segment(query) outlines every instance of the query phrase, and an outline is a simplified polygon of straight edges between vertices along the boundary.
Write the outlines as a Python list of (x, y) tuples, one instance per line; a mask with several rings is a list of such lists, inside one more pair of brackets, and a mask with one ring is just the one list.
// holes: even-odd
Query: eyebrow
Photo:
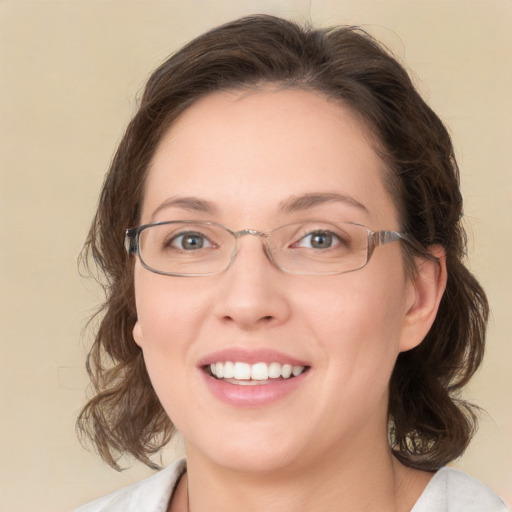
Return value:
[[(288, 214), (312, 208), (326, 203), (335, 202), (341, 202), (357, 208), (363, 211), (368, 212), (367, 208), (361, 203), (350, 196), (336, 193), (308, 193), (298, 196), (292, 196), (279, 204), (279, 210), (281, 213)], [(159, 212), (167, 208), (175, 207), (189, 211), (209, 214), (214, 215), (218, 210), (215, 204), (209, 201), (195, 197), (171, 197), (162, 202), (154, 211), (151, 217), (152, 222)]]
[(280, 203), (279, 210), (283, 213), (292, 213), (297, 211), (306, 210), (326, 203), (335, 202), (341, 202), (357, 208), (363, 211), (368, 212), (367, 208), (353, 197), (336, 193), (309, 193), (298, 196), (294, 196)]
[(213, 214), (217, 212), (217, 207), (209, 201), (193, 197), (171, 197), (160, 204), (154, 211), (151, 217), (152, 221), (159, 212), (165, 209), (173, 207), (195, 212)]

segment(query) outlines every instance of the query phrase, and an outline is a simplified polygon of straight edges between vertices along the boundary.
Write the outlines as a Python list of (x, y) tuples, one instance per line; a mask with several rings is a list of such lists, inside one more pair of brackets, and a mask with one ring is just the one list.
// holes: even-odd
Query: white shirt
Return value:
[(463, 472), (448, 467), (444, 467), (435, 474), (410, 512), (507, 512), (507, 508), (503, 502), (496, 494), (483, 484)]
[[(429, 483), (416, 503), (411, 512), (507, 512), (507, 508), (499, 497), (483, 484), (460, 471), (445, 467), (438, 471)], [(148, 478), (77, 508), (74, 512), (166, 512), (176, 484), (186, 470), (186, 459), (180, 459), (165, 469)]]

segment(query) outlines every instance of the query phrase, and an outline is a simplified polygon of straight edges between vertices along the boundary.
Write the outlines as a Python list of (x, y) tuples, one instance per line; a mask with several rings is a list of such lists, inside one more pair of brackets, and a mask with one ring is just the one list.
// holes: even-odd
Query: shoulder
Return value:
[(411, 512), (429, 512), (433, 510), (441, 512), (507, 512), (507, 508), (501, 499), (485, 485), (461, 471), (445, 467), (438, 471), (426, 488)]
[(110, 494), (86, 504), (73, 511), (75, 512), (165, 512), (176, 484), (179, 479), (186, 470), (186, 463), (184, 459), (180, 459), (168, 467), (149, 477), (141, 481), (118, 490)]

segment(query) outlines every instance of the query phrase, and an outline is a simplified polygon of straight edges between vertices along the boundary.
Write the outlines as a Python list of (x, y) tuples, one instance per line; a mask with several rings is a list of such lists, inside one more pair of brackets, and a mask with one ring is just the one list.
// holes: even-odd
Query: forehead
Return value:
[(371, 221), (380, 222), (380, 217), (394, 219), (395, 208), (384, 185), (385, 166), (374, 149), (371, 133), (356, 115), (348, 108), (308, 91), (269, 88), (261, 90), (218, 92), (204, 97), (184, 112), (162, 139), (149, 168), (143, 206), (143, 221), (147, 222), (155, 209), (170, 198), (183, 196), (197, 198), (210, 202), (223, 214), (250, 217), (263, 209), (270, 215), (291, 198), (309, 194), (336, 194), (348, 197), (365, 206)]

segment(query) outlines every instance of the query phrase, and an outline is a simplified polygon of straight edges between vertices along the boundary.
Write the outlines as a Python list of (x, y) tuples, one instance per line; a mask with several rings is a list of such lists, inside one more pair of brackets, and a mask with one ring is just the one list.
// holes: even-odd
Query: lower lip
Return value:
[(204, 378), (207, 386), (211, 393), (221, 401), (230, 405), (241, 407), (255, 407), (269, 405), (282, 399), (298, 388), (303, 382), (309, 372), (307, 371), (298, 376), (284, 380), (278, 380), (252, 385), (238, 385), (214, 378), (203, 371)]

